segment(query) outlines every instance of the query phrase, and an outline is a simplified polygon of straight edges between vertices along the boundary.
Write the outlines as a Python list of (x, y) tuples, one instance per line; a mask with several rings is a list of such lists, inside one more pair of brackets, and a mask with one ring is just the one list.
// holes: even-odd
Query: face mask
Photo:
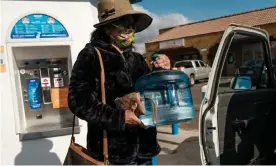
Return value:
[(125, 30), (121, 30), (121, 33), (115, 37), (113, 37), (113, 39), (115, 43), (115, 45), (119, 47), (120, 48), (125, 48), (129, 46), (133, 43), (134, 39), (134, 30), (128, 29), (123, 29)]

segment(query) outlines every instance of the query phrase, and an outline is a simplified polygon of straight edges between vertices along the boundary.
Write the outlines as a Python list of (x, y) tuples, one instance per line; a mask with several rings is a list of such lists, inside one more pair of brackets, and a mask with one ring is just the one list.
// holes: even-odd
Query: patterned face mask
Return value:
[(135, 31), (132, 29), (127, 29), (116, 25), (112, 25), (118, 28), (119, 30), (120, 28), (120, 34), (115, 37), (113, 37), (113, 39), (117, 47), (118, 46), (120, 48), (125, 48), (129, 46), (133, 43), (135, 36)]

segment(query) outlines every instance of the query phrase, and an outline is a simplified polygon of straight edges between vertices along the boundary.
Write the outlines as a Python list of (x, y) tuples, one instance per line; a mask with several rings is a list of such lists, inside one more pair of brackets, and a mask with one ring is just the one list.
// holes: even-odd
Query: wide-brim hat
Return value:
[(135, 30), (136, 32), (140, 32), (147, 28), (152, 22), (152, 18), (147, 14), (139, 11), (135, 11), (132, 7), (130, 0), (100, 0), (97, 6), (98, 10), (98, 15), (99, 23), (95, 24), (93, 27), (98, 28), (116, 21), (126, 16), (133, 16), (135, 25)]

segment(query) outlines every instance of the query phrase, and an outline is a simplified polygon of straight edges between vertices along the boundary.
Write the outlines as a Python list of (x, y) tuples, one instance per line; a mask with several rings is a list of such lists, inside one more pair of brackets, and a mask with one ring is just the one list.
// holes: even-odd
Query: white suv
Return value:
[(183, 71), (190, 77), (190, 81), (191, 85), (194, 85), (196, 81), (204, 79), (208, 79), (209, 75), (209, 74), (211, 71), (211, 67), (204, 63), (203, 61), (199, 60), (182, 60), (184, 61), (179, 61), (175, 63), (174, 67), (178, 68), (183, 67), (184, 67)]

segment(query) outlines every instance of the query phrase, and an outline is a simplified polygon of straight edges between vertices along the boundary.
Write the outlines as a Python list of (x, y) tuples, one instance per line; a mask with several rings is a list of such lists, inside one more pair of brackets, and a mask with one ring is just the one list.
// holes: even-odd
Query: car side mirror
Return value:
[(246, 90), (252, 89), (252, 80), (250, 76), (238, 75), (235, 76), (235, 77), (231, 79), (230, 88), (236, 90), (244, 90), (248, 89)]

